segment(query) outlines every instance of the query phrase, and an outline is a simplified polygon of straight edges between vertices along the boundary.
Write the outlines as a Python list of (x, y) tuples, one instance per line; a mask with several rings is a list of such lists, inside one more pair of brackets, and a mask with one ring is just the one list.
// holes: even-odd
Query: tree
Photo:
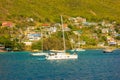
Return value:
[(41, 40), (37, 42), (35, 42), (33, 43), (31, 48), (34, 50), (37, 49), (38, 50), (42, 50), (42, 45)]
[(119, 40), (120, 40), (120, 36), (117, 36), (116, 39)]

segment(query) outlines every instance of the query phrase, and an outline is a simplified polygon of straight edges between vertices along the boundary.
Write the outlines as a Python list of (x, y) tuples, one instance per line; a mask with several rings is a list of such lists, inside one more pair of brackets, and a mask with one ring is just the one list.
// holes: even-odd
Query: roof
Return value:
[(76, 31), (80, 34), (83, 32), (80, 30)]
[(45, 23), (47, 24), (42, 24), (42, 26), (50, 26), (50, 24), (49, 24)]
[(42, 36), (40, 34), (36, 33), (32, 34), (28, 34), (28, 36), (38, 37)]
[(109, 42), (110, 45), (115, 45), (117, 43), (115, 42)]
[(6, 22), (2, 22), (2, 26), (9, 27), (13, 27), (14, 25), (15, 24), (9, 21), (4, 21)]

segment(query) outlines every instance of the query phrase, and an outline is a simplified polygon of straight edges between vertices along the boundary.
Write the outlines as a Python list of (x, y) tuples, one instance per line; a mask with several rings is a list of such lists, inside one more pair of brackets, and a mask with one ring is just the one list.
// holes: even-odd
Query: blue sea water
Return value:
[(87, 50), (83, 52), (78, 52), (79, 58), (76, 60), (51, 60), (53, 61), (45, 60), (40, 57), (31, 56), (29, 52), (14, 52), (4, 53), (0, 53), (0, 80), (120, 80), (120, 50), (117, 50), (112, 53), (108, 54), (107, 53), (103, 53), (102, 50)]

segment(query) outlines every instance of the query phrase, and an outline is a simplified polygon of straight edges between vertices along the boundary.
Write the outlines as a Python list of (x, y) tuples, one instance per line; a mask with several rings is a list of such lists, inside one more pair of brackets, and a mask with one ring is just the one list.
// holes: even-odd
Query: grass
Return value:
[(115, 20), (118, 22), (120, 22), (120, 8), (119, 10), (120, 4), (119, 6), (120, 2), (119, 0), (0, 0), (0, 19), (1, 21), (6, 20), (13, 20), (11, 21), (18, 20), (22, 20), (28, 17), (32, 17), (37, 20), (42, 22), (47, 21), (54, 22), (59, 21), (59, 17), (61, 14), (65, 16), (63, 17), (67, 17), (66, 18), (70, 16), (80, 16), (85, 17), (89, 20), (91, 21), (92, 20), (96, 21), (104, 19), (107, 19), (112, 21)]

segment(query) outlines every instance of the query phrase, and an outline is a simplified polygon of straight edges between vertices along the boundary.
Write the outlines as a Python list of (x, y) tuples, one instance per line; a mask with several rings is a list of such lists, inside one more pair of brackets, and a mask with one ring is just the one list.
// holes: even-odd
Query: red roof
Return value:
[(50, 26), (50, 24), (42, 24), (42, 26)]
[(63, 26), (64, 28), (68, 27), (68, 24), (63, 24)]
[(9, 27), (13, 27), (15, 25), (11, 22), (9, 22), (5, 21), (7, 22), (2, 22), (2, 26)]

